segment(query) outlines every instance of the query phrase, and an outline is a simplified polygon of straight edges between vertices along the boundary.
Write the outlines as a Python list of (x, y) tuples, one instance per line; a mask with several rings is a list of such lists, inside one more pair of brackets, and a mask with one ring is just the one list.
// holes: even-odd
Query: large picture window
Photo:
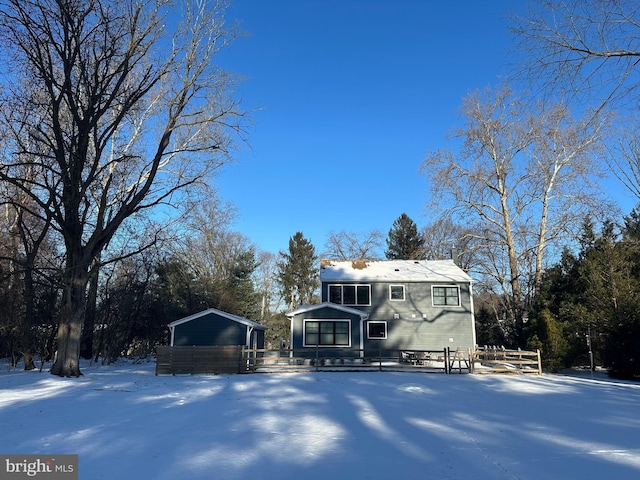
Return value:
[(329, 285), (328, 296), (330, 302), (336, 304), (349, 305), (366, 306), (370, 305), (370, 285)]
[(460, 306), (459, 287), (455, 286), (432, 286), (432, 297), (434, 306)]
[(304, 346), (350, 346), (350, 321), (346, 320), (304, 320)]

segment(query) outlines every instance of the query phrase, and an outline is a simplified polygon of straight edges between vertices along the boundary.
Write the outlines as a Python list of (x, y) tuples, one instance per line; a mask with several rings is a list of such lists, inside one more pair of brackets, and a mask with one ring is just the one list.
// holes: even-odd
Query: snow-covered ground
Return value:
[(380, 372), (228, 375), (214, 376), (154, 376), (154, 363), (86, 366), (80, 379), (61, 379), (44, 372), (24, 372), (3, 367), (0, 373), (0, 453), (79, 454), (79, 479), (223, 479), (464, 479), (640, 479), (640, 384), (610, 380), (605, 377), (547, 375), (539, 376), (456, 375)]

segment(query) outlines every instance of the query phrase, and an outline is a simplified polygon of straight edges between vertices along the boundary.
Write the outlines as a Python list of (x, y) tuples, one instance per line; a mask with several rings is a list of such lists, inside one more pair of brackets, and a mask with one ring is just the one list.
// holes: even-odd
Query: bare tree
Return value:
[(636, 115), (633, 115), (617, 123), (621, 126), (612, 137), (607, 146), (607, 152), (606, 159), (611, 170), (616, 177), (628, 191), (640, 202), (640, 124)]
[(424, 247), (425, 251), (423, 257), (428, 260), (432, 260), (453, 259), (463, 270), (468, 271), (472, 269), (474, 264), (475, 250), (474, 241), (478, 236), (469, 228), (457, 223), (445, 213), (441, 216), (422, 228), (421, 233), (424, 243)]
[(534, 91), (546, 96), (561, 95), (568, 102), (577, 102), (579, 106), (587, 105), (598, 111), (614, 109), (619, 112), (630, 111), (633, 118), (620, 118), (617, 123), (622, 126), (613, 142), (606, 159), (612, 172), (633, 195), (640, 199), (640, 167), (637, 141), (637, 114), (640, 97), (640, 81), (638, 76), (640, 61), (640, 0), (537, 0), (530, 3), (528, 15), (513, 18), (513, 29), (520, 41), (521, 53), (525, 54), (523, 73), (527, 80), (534, 83)]
[(322, 256), (330, 260), (376, 260), (381, 258), (380, 252), (382, 248), (384, 240), (383, 234), (377, 230), (373, 230), (363, 233), (349, 232), (342, 230), (338, 232), (331, 231), (325, 244), (325, 251)]
[[(13, 312), (12, 319), (21, 342), (21, 353), (24, 359), (24, 369), (35, 369), (33, 358), (34, 350), (42, 351), (42, 345), (37, 345), (35, 332), (39, 325), (36, 304), (40, 303), (37, 294), (38, 284), (45, 280), (55, 291), (59, 286), (50, 272), (59, 270), (59, 257), (54, 246), (57, 242), (47, 219), (37, 215), (37, 209), (31, 197), (6, 182), (0, 194), (0, 206), (3, 212), (2, 219), (7, 235), (3, 242), (5, 247), (0, 254), (0, 260), (8, 263), (11, 276), (22, 281), (22, 307), (20, 312)], [(24, 178), (31, 178), (34, 174), (28, 170), (24, 172)]]
[(252, 247), (249, 240), (241, 234), (231, 230), (230, 226), (236, 215), (235, 208), (231, 205), (222, 201), (214, 194), (210, 194), (207, 202), (196, 207), (190, 214), (186, 222), (186, 233), (170, 250), (188, 266), (195, 276), (212, 289), (217, 285), (223, 284), (228, 278), (235, 261), (242, 253)]
[(259, 251), (258, 256), (259, 264), (254, 275), (256, 285), (261, 297), (260, 318), (261, 321), (265, 320), (272, 314), (282, 309), (283, 302), (283, 298), (279, 291), (279, 286), (276, 281), (277, 273), (277, 255), (271, 252), (263, 251)]
[(558, 105), (544, 109), (539, 104), (533, 107), (519, 101), (506, 85), (495, 91), (475, 92), (464, 98), (462, 109), (467, 122), (465, 127), (457, 130), (454, 135), (460, 146), (458, 151), (442, 150), (429, 154), (422, 165), (422, 171), (429, 175), (433, 198), (437, 198), (439, 206), (447, 205), (457, 222), (467, 225), (471, 234), (476, 236), (476, 273), (484, 277), (488, 286), (498, 290), (507, 305), (515, 326), (516, 338), (519, 338), (528, 299), (534, 294), (551, 247), (579, 231), (586, 209), (594, 203), (593, 187), (589, 179), (599, 171), (592, 155), (598, 145), (600, 126), (591, 115), (586, 122), (573, 121), (564, 105)]
[(640, 57), (640, 3), (636, 0), (535, 0), (530, 3), (528, 15), (524, 17), (515, 17), (513, 28), (521, 43), (522, 52), (528, 56), (525, 71), (530, 79), (538, 80), (542, 87), (566, 94), (575, 95), (580, 99), (595, 102), (594, 107), (599, 109), (612, 100), (627, 102), (631, 99), (637, 100), (639, 83), (637, 75), (638, 61)]
[[(230, 95), (231, 79), (215, 65), (216, 55), (236, 34), (223, 23), (224, 2), (197, 0), (180, 2), (183, 11), (174, 29), (171, 1), (1, 0), (0, 33), (11, 68), (1, 119), (11, 133), (8, 149), (15, 154), (0, 166), (0, 181), (11, 183), (28, 195), (63, 238), (66, 262), (63, 274), (64, 292), (57, 336), (57, 356), (50, 373), (62, 376), (80, 376), (79, 347), (86, 306), (86, 291), (93, 263), (122, 226), (140, 214), (160, 205), (172, 205), (189, 194), (228, 158), (232, 131), (241, 131), (238, 121), (242, 114)], [(27, 180), (20, 174), (27, 165), (40, 173), (35, 180)]]

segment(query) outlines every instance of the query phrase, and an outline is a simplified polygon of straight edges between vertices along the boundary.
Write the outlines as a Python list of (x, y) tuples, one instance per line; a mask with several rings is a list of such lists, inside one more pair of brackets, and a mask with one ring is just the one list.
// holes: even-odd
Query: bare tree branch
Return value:
[(599, 169), (597, 159), (602, 131), (607, 122), (588, 112), (584, 120), (574, 121), (565, 105), (528, 105), (520, 102), (506, 85), (497, 90), (471, 93), (462, 103), (467, 124), (454, 135), (459, 150), (442, 150), (429, 154), (422, 165), (422, 171), (430, 177), (432, 208), (442, 205), (448, 206), (450, 218), (467, 227), (467, 236), (473, 238), (474, 263), (472, 269), (508, 301), (517, 333), (521, 328), (525, 309), (540, 283), (550, 248), (578, 233), (586, 212), (595, 205), (595, 186), (592, 179), (597, 177)]
[[(64, 308), (58, 331), (58, 359), (51, 373), (78, 376), (77, 343), (86, 301), (85, 292), (91, 266), (121, 228), (142, 212), (180, 201), (207, 184), (218, 167), (229, 160), (235, 134), (242, 135), (244, 114), (232, 96), (233, 78), (215, 65), (217, 55), (237, 34), (223, 22), (224, 0), (186, 0), (181, 16), (176, 14), (170, 1), (54, 0), (0, 0), (0, 36), (12, 65), (9, 76), (11, 89), (5, 92), (1, 121), (11, 134), (0, 167), (0, 181), (10, 183), (32, 198), (42, 218), (47, 218), (64, 239), (66, 258)], [(27, 180), (22, 173), (27, 165), (39, 175)]]

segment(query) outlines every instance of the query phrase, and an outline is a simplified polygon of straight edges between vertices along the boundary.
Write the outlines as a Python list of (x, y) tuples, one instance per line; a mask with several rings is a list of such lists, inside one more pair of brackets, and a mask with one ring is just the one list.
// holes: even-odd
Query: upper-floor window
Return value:
[(459, 286), (432, 286), (432, 297), (434, 306), (460, 306)]
[(335, 285), (328, 285), (329, 293), (329, 301), (333, 303), (345, 305), (353, 305), (366, 306), (371, 304), (370, 297), (370, 285)]
[(389, 299), (393, 301), (401, 301), (405, 300), (405, 290), (404, 285), (390, 285), (389, 288)]

